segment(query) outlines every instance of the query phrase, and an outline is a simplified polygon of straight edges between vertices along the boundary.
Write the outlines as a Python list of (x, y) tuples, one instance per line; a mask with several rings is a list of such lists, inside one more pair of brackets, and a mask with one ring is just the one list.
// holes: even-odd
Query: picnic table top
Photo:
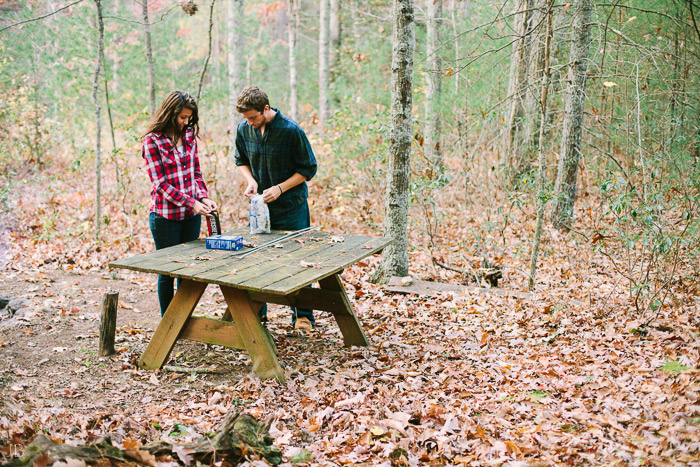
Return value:
[[(334, 235), (324, 232), (312, 231), (295, 238), (287, 239), (241, 257), (251, 250), (245, 247), (237, 251), (206, 249), (203, 239), (111, 262), (108, 267), (168, 275), (174, 277), (216, 284), (253, 291), (286, 295), (338, 272), (364, 258), (382, 250), (392, 240), (382, 237), (372, 237), (352, 235)], [(250, 235), (248, 227), (225, 232), (224, 235), (241, 235), (244, 240), (258, 246), (287, 235), (290, 231), (274, 231), (269, 234)]]

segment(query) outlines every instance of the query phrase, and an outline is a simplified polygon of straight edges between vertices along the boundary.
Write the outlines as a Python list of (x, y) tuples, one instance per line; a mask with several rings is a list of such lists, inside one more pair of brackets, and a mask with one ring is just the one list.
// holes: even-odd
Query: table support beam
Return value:
[(206, 283), (183, 279), (168, 308), (139, 362), (139, 368), (154, 369), (161, 368), (171, 351), (180, 333), (188, 320), (206, 288)]
[(322, 291), (332, 291), (341, 293), (341, 302), (334, 306), (329, 310), (333, 315), (341, 331), (346, 346), (368, 346), (369, 342), (355, 313), (341, 281), (339, 274), (334, 274), (318, 281)]
[(235, 325), (240, 328), (240, 336), (252, 362), (254, 371), (262, 379), (276, 378), (281, 383), (285, 383), (285, 377), (276, 355), (276, 347), (268, 331), (262, 324), (258, 316), (262, 303), (251, 301), (246, 291), (224, 286), (220, 286)]
[(185, 339), (208, 344), (219, 345), (240, 350), (245, 350), (245, 346), (236, 326), (234, 323), (220, 320), (201, 317), (191, 317), (179, 337), (181, 339)]
[(257, 302), (270, 303), (281, 305), (294, 306), (300, 308), (331, 312), (337, 309), (342, 309), (344, 306), (345, 291), (326, 290), (315, 288), (305, 287), (297, 292), (293, 295), (282, 295), (250, 291), (248, 292), (250, 299)]

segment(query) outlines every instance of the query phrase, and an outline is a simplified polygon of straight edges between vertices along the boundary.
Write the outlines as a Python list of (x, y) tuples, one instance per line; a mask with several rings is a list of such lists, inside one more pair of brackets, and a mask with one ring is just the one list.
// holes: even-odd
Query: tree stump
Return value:
[(115, 339), (118, 299), (118, 292), (109, 291), (104, 295), (102, 307), (100, 329), (99, 352), (99, 356), (108, 356), (116, 353), (114, 345)]

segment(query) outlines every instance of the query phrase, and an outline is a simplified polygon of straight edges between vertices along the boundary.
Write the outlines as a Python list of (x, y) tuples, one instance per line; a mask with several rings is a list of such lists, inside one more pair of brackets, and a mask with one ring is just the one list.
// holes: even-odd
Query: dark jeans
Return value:
[[(271, 230), (298, 230), (310, 227), (310, 214), (308, 204), (305, 199), (304, 202), (296, 208), (289, 210), (275, 211), (272, 207), (270, 211)], [(313, 310), (299, 308), (292, 306), (292, 324), (295, 324), (297, 317), (303, 317), (308, 319), (315, 326), (315, 320), (313, 314)], [(260, 316), (265, 322), (267, 319), (267, 304), (265, 304), (260, 311)]]
[[(201, 224), (201, 216), (197, 215), (191, 218), (180, 221), (170, 220), (151, 212), (149, 216), (149, 225), (154, 241), (157, 250), (173, 246), (198, 239), (200, 234)], [(166, 275), (159, 275), (157, 285), (161, 316), (164, 315), (174, 295), (174, 278)], [(181, 280), (178, 278), (178, 288)]]

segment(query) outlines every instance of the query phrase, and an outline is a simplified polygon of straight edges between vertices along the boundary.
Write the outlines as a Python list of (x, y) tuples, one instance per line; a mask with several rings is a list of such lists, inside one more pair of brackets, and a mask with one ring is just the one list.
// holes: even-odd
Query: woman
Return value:
[[(149, 225), (157, 250), (197, 239), (200, 233), (201, 223), (201, 215), (208, 215), (217, 209), (216, 204), (208, 198), (207, 188), (201, 174), (197, 150), (197, 140), (199, 128), (197, 103), (191, 95), (182, 91), (174, 91), (167, 95), (149, 124), (143, 136), (142, 156), (145, 160), (149, 176), (152, 183)], [(158, 275), (158, 295), (162, 317), (173, 297), (173, 278), (165, 275)]]

